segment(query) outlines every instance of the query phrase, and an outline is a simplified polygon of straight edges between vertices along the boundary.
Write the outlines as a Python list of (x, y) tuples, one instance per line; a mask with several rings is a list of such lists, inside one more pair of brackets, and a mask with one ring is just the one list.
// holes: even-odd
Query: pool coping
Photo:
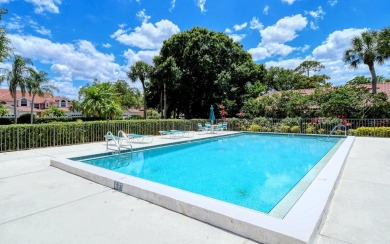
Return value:
[(347, 137), (340, 147), (291, 209), (284, 218), (280, 219), (252, 210), (219, 201), (206, 197), (145, 180), (68, 159), (51, 159), (51, 165), (71, 173), (136, 197), (145, 200), (174, 211), (210, 224), (262, 243), (313, 243), (317, 238), (325, 219), (328, 208), (343, 168), (344, 162), (354, 141), (354, 137)]

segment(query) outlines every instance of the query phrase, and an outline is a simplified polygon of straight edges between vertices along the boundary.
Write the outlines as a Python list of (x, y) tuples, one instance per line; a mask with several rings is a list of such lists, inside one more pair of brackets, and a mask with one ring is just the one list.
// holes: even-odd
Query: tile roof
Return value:
[[(35, 96), (34, 101), (34, 103), (45, 103), (46, 101), (49, 102), (55, 102), (61, 99), (64, 99), (68, 101), (70, 100), (66, 98), (61, 96), (56, 96), (52, 97), (48, 94), (47, 93), (43, 96)], [(0, 89), (0, 101), (11, 102), (13, 102), (13, 98), (11, 95), (11, 94), (8, 89)], [(17, 93), (17, 99), (19, 99), (23, 97), (31, 101), (32, 97), (27, 91), (24, 96), (20, 90), (17, 90), (16, 95)]]

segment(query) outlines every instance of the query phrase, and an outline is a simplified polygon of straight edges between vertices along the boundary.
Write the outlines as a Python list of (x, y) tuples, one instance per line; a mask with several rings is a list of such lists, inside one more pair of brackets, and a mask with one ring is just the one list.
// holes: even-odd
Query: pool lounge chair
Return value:
[(177, 134), (181, 133), (181, 136), (184, 137), (193, 137), (195, 133), (194, 131), (178, 130), (170, 130), (170, 132), (179, 133)]
[(183, 137), (183, 133), (182, 132), (172, 131), (159, 131), (160, 135), (161, 135), (165, 138), (179, 138)]
[(153, 137), (147, 135), (143, 135), (131, 133), (132, 134), (126, 134), (129, 139), (134, 143), (151, 143), (153, 141)]

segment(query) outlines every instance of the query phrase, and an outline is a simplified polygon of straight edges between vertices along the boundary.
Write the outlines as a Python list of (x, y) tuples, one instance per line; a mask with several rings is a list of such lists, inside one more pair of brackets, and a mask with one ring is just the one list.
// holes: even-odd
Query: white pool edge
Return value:
[(122, 184), (122, 192), (196, 219), (262, 243), (314, 243), (325, 220), (329, 205), (341, 174), (347, 156), (355, 138), (348, 136), (335, 153), (286, 216), (282, 219), (275, 218), (262, 213), (216, 200), (160, 184), (152, 182), (72, 160), (59, 158), (51, 160), (51, 165), (71, 173), (111, 188), (118, 182)]

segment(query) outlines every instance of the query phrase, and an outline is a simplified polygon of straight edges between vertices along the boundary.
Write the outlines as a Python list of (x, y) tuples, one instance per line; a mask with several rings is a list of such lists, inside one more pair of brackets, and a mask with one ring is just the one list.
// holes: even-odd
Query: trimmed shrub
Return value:
[(357, 136), (366, 136), (385, 137), (390, 137), (390, 127), (360, 127), (354, 130), (354, 134)]
[(299, 133), (300, 131), (300, 127), (296, 125), (297, 126), (292, 126), (290, 129), (291, 133)]
[(260, 132), (261, 130), (261, 126), (260, 126), (256, 124), (252, 124), (248, 129), (248, 131), (256, 132)]

